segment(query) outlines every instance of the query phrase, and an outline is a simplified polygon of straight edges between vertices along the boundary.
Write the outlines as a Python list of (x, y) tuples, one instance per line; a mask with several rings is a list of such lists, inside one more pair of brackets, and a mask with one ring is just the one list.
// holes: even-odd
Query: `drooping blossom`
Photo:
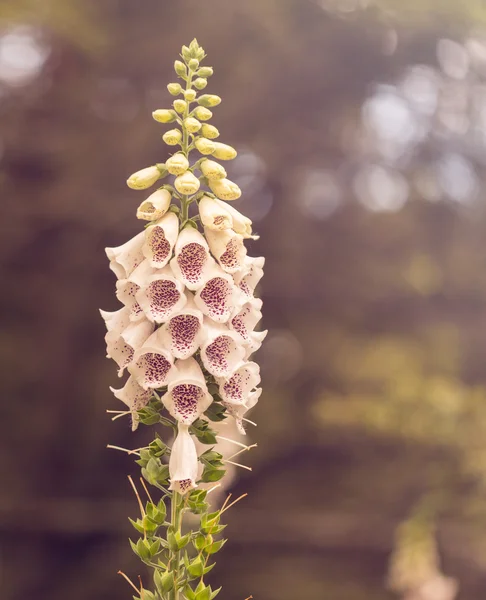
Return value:
[(164, 269), (156, 272), (148, 277), (145, 283), (135, 294), (136, 299), (148, 319), (156, 323), (162, 323), (166, 321), (176, 312), (186, 305), (187, 298), (184, 293), (184, 285), (174, 277), (172, 272), (169, 267), (165, 267)]
[(159, 189), (152, 193), (147, 199), (142, 202), (137, 210), (136, 215), (138, 219), (149, 221), (156, 221), (165, 215), (170, 206), (171, 200), (171, 193), (166, 189)]
[(135, 353), (153, 332), (154, 326), (151, 322), (145, 320), (137, 322), (132, 322), (121, 331), (119, 332), (115, 330), (110, 331), (106, 334), (105, 339), (107, 346), (107, 357), (113, 359), (119, 367), (118, 374), (121, 378), (125, 369), (132, 361)]
[(173, 356), (164, 344), (161, 338), (162, 329), (157, 329), (134, 354), (132, 361), (128, 366), (128, 370), (135, 378), (140, 386), (145, 389), (156, 389), (166, 385), (170, 372), (173, 367), (174, 361)]
[(184, 307), (172, 315), (159, 331), (161, 332), (161, 340), (163, 344), (171, 353), (175, 357), (181, 359), (186, 359), (193, 355), (199, 347), (203, 334), (203, 313), (196, 307), (192, 295), (186, 291), (187, 302)]
[(151, 390), (148, 391), (142, 388), (132, 376), (130, 376), (124, 386), (120, 389), (110, 388), (116, 398), (122, 401), (128, 408), (131, 414), (132, 420), (132, 431), (136, 430), (139, 423), (139, 419), (137, 411), (146, 406), (149, 401), (152, 394)]
[(209, 247), (203, 235), (193, 227), (187, 225), (180, 233), (174, 248), (174, 258), (170, 261), (170, 266), (175, 277), (185, 285), (190, 290), (196, 290), (201, 286), (208, 272), (215, 263), (209, 252)]
[[(200, 218), (203, 225), (206, 229), (217, 231), (224, 231), (224, 230), (233, 228), (233, 220), (231, 215), (221, 203), (216, 199), (205, 195), (200, 200), (198, 204)], [(210, 161), (204, 161), (204, 163)]]
[(241, 300), (241, 294), (239, 289), (235, 285), (232, 277), (215, 265), (208, 274), (205, 282), (197, 291), (194, 298), (196, 305), (203, 313), (214, 321), (221, 323), (226, 323)]
[(110, 269), (114, 272), (118, 279), (127, 278), (138, 265), (143, 261), (144, 257), (142, 252), (142, 248), (145, 238), (145, 232), (142, 231), (121, 246), (105, 249), (106, 254), (110, 262)]
[(167, 265), (172, 255), (172, 251), (177, 239), (179, 230), (179, 219), (173, 212), (169, 212), (157, 222), (146, 228), (145, 235), (145, 241), (142, 249), (143, 253), (153, 268), (161, 269)]
[(219, 380), (219, 389), (220, 395), (224, 402), (245, 402), (249, 395), (260, 383), (260, 369), (258, 364), (254, 362), (247, 362), (243, 364), (227, 379), (223, 378)]
[(170, 484), (169, 489), (183, 494), (196, 487), (196, 481), (198, 473), (198, 457), (194, 441), (189, 432), (187, 424), (179, 423), (177, 436), (173, 444), (169, 462)]
[(263, 275), (263, 269), (265, 261), (264, 257), (256, 257), (254, 258), (246, 256), (244, 260), (242, 271), (235, 273), (234, 278), (235, 282), (238, 286), (249, 299), (253, 298), (255, 289)]
[(243, 342), (249, 344), (251, 341), (251, 335), (262, 316), (261, 310), (262, 304), (262, 300), (258, 298), (252, 298), (244, 303), (239, 309), (237, 308), (234, 313), (229, 322), (229, 327), (233, 330), (237, 332)]
[(206, 228), (205, 233), (211, 252), (216, 259), (223, 270), (231, 274), (235, 273), (243, 268), (246, 251), (242, 236), (230, 229), (222, 231), (214, 231)]
[(243, 360), (246, 354), (245, 348), (241, 342), (240, 336), (235, 332), (222, 325), (210, 324), (209, 319), (205, 326), (205, 340), (201, 347), (201, 359), (206, 370), (215, 377), (229, 377)]

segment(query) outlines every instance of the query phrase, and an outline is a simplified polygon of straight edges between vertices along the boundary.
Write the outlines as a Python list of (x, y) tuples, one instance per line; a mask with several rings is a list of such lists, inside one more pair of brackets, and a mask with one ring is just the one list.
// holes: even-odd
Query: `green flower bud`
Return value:
[(223, 160), (230, 160), (234, 159), (237, 155), (237, 151), (232, 147), (228, 145), (218, 142), (212, 142), (215, 148), (213, 152), (214, 157)]
[(183, 100), (182, 99), (178, 99), (173, 102), (173, 105), (176, 111), (181, 114), (185, 111), (187, 107), (187, 103)]
[(206, 123), (202, 125), (201, 132), (203, 136), (210, 139), (214, 139), (220, 136), (218, 129), (214, 126)]
[(223, 166), (216, 162), (208, 159), (205, 160), (200, 163), (200, 169), (203, 174), (207, 179), (212, 180), (218, 180), (226, 178), (227, 173)]
[(207, 108), (200, 106), (199, 106), (195, 108), (194, 112), (194, 116), (198, 119), (202, 121), (206, 121), (210, 119), (213, 115), (211, 111)]
[(191, 57), (191, 52), (190, 48), (184, 45), (183, 44), (181, 51), (182, 57), (183, 55), (184, 60), (189, 61)]
[(199, 138), (195, 140), (195, 146), (200, 153), (204, 155), (212, 154), (215, 149), (215, 142), (203, 137), (199, 137)]
[(180, 130), (176, 129), (172, 129), (172, 130), (167, 131), (162, 137), (165, 143), (172, 146), (180, 143), (182, 139), (182, 134)]
[(199, 179), (189, 170), (175, 178), (174, 185), (178, 192), (185, 195), (192, 194), (196, 193), (199, 189), (200, 185)]
[(189, 164), (188, 159), (181, 153), (176, 153), (168, 159), (165, 164), (167, 169), (170, 174), (176, 175), (180, 175), (187, 171)]
[(209, 186), (212, 191), (216, 196), (222, 200), (232, 201), (238, 199), (241, 195), (241, 190), (237, 184), (227, 179), (222, 179), (218, 180), (209, 180)]
[(170, 83), (166, 86), (168, 90), (171, 95), (176, 96), (182, 93), (182, 88), (180, 84), (178, 83)]
[(201, 129), (201, 122), (196, 119), (192, 117), (189, 117), (184, 120), (184, 125), (187, 131), (191, 133), (195, 133)]
[(188, 65), (191, 70), (195, 71), (199, 66), (199, 60), (195, 59), (197, 58), (193, 58), (189, 61)]
[(187, 69), (183, 62), (176, 60), (174, 64), (174, 67), (175, 71), (179, 76), (184, 77), (187, 75)]
[(205, 78), (209, 77), (213, 75), (213, 68), (208, 66), (207, 67), (203, 67), (199, 69), (195, 74), (199, 77)]
[(133, 174), (128, 178), (127, 183), (128, 187), (132, 189), (139, 190), (145, 189), (151, 187), (163, 174), (164, 169), (154, 165), (143, 169)]
[(186, 101), (190, 102), (195, 100), (196, 96), (196, 91), (191, 89), (189, 90), (184, 91), (184, 97)]
[(158, 122), (163, 123), (168, 123), (172, 122), (177, 118), (177, 114), (173, 110), (163, 109), (158, 109), (153, 111), (152, 115), (154, 119)]
[(199, 90), (200, 90), (204, 89), (207, 85), (207, 80), (203, 78), (197, 78), (194, 82), (194, 86)]
[(198, 100), (198, 102), (201, 106), (208, 107), (213, 107), (218, 105), (221, 103), (221, 99), (219, 96), (210, 94), (205, 94), (201, 96), (200, 96)]

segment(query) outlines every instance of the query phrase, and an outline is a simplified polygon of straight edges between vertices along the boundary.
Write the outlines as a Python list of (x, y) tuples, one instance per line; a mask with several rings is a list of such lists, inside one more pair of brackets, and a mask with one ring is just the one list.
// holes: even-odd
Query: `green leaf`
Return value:
[(139, 533), (144, 534), (144, 530), (142, 522), (138, 519), (136, 520), (138, 521), (134, 521), (130, 518), (128, 518), (128, 519), (132, 525)]
[(212, 600), (218, 595), (222, 588), (222, 586), (218, 588), (218, 589), (211, 592), (211, 600)]
[(187, 569), (188, 572), (191, 576), (196, 577), (201, 577), (203, 573), (204, 569), (204, 565), (200, 557), (198, 555), (198, 557), (194, 559), (191, 563), (188, 564)]
[(203, 552), (209, 555), (211, 555), (216, 553), (224, 546), (227, 541), (228, 540), (224, 539), (213, 543), (207, 546), (203, 549)]
[(201, 481), (206, 482), (214, 482), (218, 481), (224, 476), (226, 472), (225, 470), (211, 469), (210, 469), (206, 467), (201, 478)]

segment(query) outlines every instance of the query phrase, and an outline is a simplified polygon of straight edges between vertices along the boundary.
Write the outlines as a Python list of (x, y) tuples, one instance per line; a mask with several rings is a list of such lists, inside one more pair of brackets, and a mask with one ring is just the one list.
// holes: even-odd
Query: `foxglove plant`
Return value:
[[(107, 356), (117, 363), (119, 377), (128, 372), (126, 383), (119, 389), (110, 388), (128, 410), (112, 411), (117, 417), (130, 414), (133, 431), (141, 424), (166, 426), (169, 436), (158, 435), (147, 447), (127, 452), (137, 454), (148, 502), (144, 505), (132, 480), (142, 516), (130, 521), (140, 538), (130, 542), (134, 552), (153, 572), (153, 586), (135, 585), (122, 573), (136, 591), (135, 600), (211, 600), (219, 593), (206, 584), (205, 576), (212, 568), (211, 559), (227, 540), (214, 538), (224, 530), (220, 516), (232, 505), (226, 501), (220, 509), (210, 512), (207, 496), (225, 474), (225, 459), (215, 449), (217, 433), (210, 424), (233, 417), (240, 432), (244, 433), (245, 414), (255, 405), (261, 395), (259, 366), (249, 358), (260, 346), (267, 332), (254, 330), (262, 316), (261, 301), (254, 296), (255, 288), (263, 274), (264, 258), (248, 258), (244, 240), (253, 237), (251, 221), (227, 203), (240, 197), (240, 188), (227, 178), (226, 169), (214, 159), (232, 160), (237, 152), (230, 146), (213, 140), (219, 137), (218, 129), (207, 122), (221, 100), (217, 95), (201, 94), (214, 70), (201, 65), (205, 52), (194, 39), (189, 47), (183, 46), (180, 60), (173, 65), (181, 83), (169, 83), (168, 92), (175, 97), (173, 108), (153, 111), (155, 121), (174, 124), (162, 137), (167, 145), (179, 147), (166, 161), (135, 172), (126, 182), (131, 189), (145, 190), (173, 175), (140, 204), (135, 216), (147, 222), (145, 230), (118, 247), (105, 249), (112, 270), (117, 277), (116, 296), (124, 306), (115, 312), (100, 311), (106, 325)], [(184, 519), (188, 512), (198, 515), (198, 528), (192, 530)], [(211, 448), (198, 454), (194, 440)], [(155, 501), (145, 483), (156, 488), (159, 497)], [(191, 154), (196, 149), (201, 156), (191, 163)], [(251, 448), (235, 441), (243, 450)]]

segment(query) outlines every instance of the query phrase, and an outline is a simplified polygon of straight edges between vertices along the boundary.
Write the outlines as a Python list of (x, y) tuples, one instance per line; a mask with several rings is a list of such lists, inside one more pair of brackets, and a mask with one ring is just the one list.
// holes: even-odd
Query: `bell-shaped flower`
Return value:
[(145, 234), (145, 241), (142, 250), (144, 255), (149, 261), (153, 268), (161, 269), (167, 264), (171, 257), (173, 248), (178, 236), (179, 230), (179, 219), (175, 213), (169, 212), (160, 220), (147, 228)]
[(116, 282), (116, 296), (120, 302), (130, 309), (130, 321), (137, 321), (144, 318), (144, 313), (136, 299), (136, 294), (142, 285), (143, 286), (149, 276), (155, 273), (148, 260), (144, 259), (127, 279), (122, 279)]
[[(205, 159), (200, 164), (200, 169), (204, 176), (209, 180), (218, 180), (226, 178), (227, 174), (223, 166), (216, 162), (208, 159)], [(206, 124), (204, 127), (208, 127)]]
[(254, 297), (253, 299), (243, 304), (239, 310), (237, 309), (229, 322), (229, 327), (238, 333), (242, 341), (247, 343), (251, 343), (251, 334), (254, 330), (255, 327), (262, 317), (261, 306), (262, 308), (262, 300)]
[(160, 328), (162, 344), (177, 358), (182, 359), (190, 358), (199, 347), (203, 332), (203, 316), (202, 311), (198, 310), (191, 295), (187, 294), (188, 299), (186, 305), (180, 310), (174, 313), (164, 325)]
[(115, 335), (119, 336), (122, 331), (126, 329), (130, 323), (130, 308), (124, 306), (120, 309), (116, 311), (104, 311), (100, 309), (100, 313), (105, 323), (107, 330), (107, 335), (110, 334), (111, 336)]
[(254, 362), (245, 362), (228, 378), (224, 379), (218, 379), (220, 396), (224, 402), (233, 403), (242, 403), (246, 402), (250, 394), (260, 383), (260, 369), (258, 364)]
[(229, 201), (238, 199), (241, 195), (241, 190), (237, 184), (228, 179), (224, 178), (217, 180), (209, 180), (208, 184), (212, 192), (220, 199)]
[(173, 277), (172, 271), (167, 267), (149, 276), (135, 295), (137, 301), (149, 320), (156, 323), (162, 323), (166, 321), (176, 312), (185, 306), (187, 299), (184, 293), (184, 287), (182, 283)]
[(209, 252), (209, 247), (204, 237), (198, 230), (191, 226), (186, 226), (180, 233), (174, 248), (175, 257), (170, 261), (170, 266), (176, 278), (184, 284), (189, 290), (195, 290), (199, 288), (204, 281), (209, 270), (215, 263)]
[(152, 333), (154, 328), (153, 324), (147, 320), (143, 320), (135, 323), (130, 323), (125, 329), (120, 332), (114, 330), (107, 333), (105, 339), (107, 346), (107, 357), (113, 359), (119, 367), (118, 375), (121, 377), (125, 369), (132, 361), (135, 353), (143, 344)]
[(220, 205), (223, 208), (231, 215), (233, 223), (232, 229), (237, 233), (242, 235), (246, 239), (250, 238), (253, 239), (258, 239), (259, 236), (252, 235), (252, 221), (247, 217), (241, 213), (230, 204), (221, 200), (215, 199)]
[(203, 372), (194, 358), (176, 361), (175, 369), (171, 370), (168, 383), (168, 391), (161, 398), (164, 405), (170, 414), (180, 423), (190, 425), (205, 412), (210, 405), (213, 399), (208, 390)]
[(221, 325), (217, 325), (206, 320), (204, 331), (205, 335), (205, 340), (201, 347), (201, 359), (206, 370), (215, 377), (229, 377), (244, 359), (246, 351), (238, 334)]
[(257, 404), (262, 392), (262, 388), (257, 388), (257, 389), (249, 393), (247, 397), (242, 401), (224, 401), (223, 404), (229, 413), (234, 417), (236, 425), (240, 433), (244, 435), (246, 433), (245, 428), (243, 425), (243, 418), (246, 413)]
[(235, 273), (243, 267), (245, 257), (247, 252), (243, 241), (243, 237), (231, 230), (219, 231), (215, 231), (205, 228), (205, 233), (211, 252), (222, 268), (224, 270), (229, 273)]
[(152, 391), (143, 389), (131, 375), (125, 384), (123, 388), (119, 389), (110, 388), (116, 398), (122, 401), (128, 408), (131, 414), (132, 420), (132, 432), (137, 429), (139, 422), (137, 411), (147, 405), (152, 395)]
[(180, 175), (186, 172), (189, 167), (189, 162), (185, 155), (181, 153), (176, 153), (167, 159), (165, 164), (167, 169), (170, 174), (176, 175)]
[(114, 272), (118, 279), (122, 279), (127, 278), (138, 265), (143, 261), (144, 257), (142, 251), (142, 247), (144, 243), (145, 236), (145, 232), (142, 231), (124, 244), (118, 247), (109, 248), (105, 248), (106, 255), (110, 261), (110, 269)]
[(234, 274), (234, 281), (247, 297), (249, 299), (253, 298), (255, 289), (263, 275), (263, 268), (265, 261), (265, 257), (252, 257), (246, 256), (244, 261), (243, 268), (241, 271)]
[(224, 231), (224, 230), (233, 228), (233, 220), (230, 214), (222, 204), (216, 199), (207, 196), (203, 196), (198, 203), (199, 212), (202, 224), (204, 225), (205, 230)]
[(171, 354), (165, 346), (161, 338), (161, 330), (157, 329), (144, 343), (140, 349), (135, 352), (132, 361), (128, 366), (128, 370), (142, 388), (147, 389), (156, 389), (166, 385), (168, 380), (168, 376), (173, 366), (173, 358)]
[(138, 219), (149, 221), (155, 221), (163, 217), (169, 208), (171, 203), (171, 193), (166, 189), (159, 189), (150, 195), (147, 199), (142, 202), (137, 210), (136, 215)]
[(174, 181), (174, 185), (177, 191), (181, 194), (194, 194), (198, 191), (200, 186), (200, 181), (191, 171), (187, 171), (181, 175), (177, 176)]
[(183, 495), (196, 487), (196, 481), (198, 474), (198, 459), (196, 447), (187, 425), (179, 423), (177, 436), (173, 444), (169, 461), (170, 486), (169, 489), (177, 492)]
[(241, 301), (241, 292), (235, 285), (231, 276), (224, 272), (218, 267), (214, 265), (201, 288), (196, 293), (194, 299), (197, 307), (207, 316), (216, 322), (223, 323), (227, 322), (231, 315), (235, 310), (235, 306), (239, 305)]
[(249, 341), (245, 344), (246, 348), (245, 360), (248, 360), (250, 356), (260, 348), (262, 344), (268, 333), (268, 329), (263, 331), (254, 332), (254, 331), (249, 334)]

